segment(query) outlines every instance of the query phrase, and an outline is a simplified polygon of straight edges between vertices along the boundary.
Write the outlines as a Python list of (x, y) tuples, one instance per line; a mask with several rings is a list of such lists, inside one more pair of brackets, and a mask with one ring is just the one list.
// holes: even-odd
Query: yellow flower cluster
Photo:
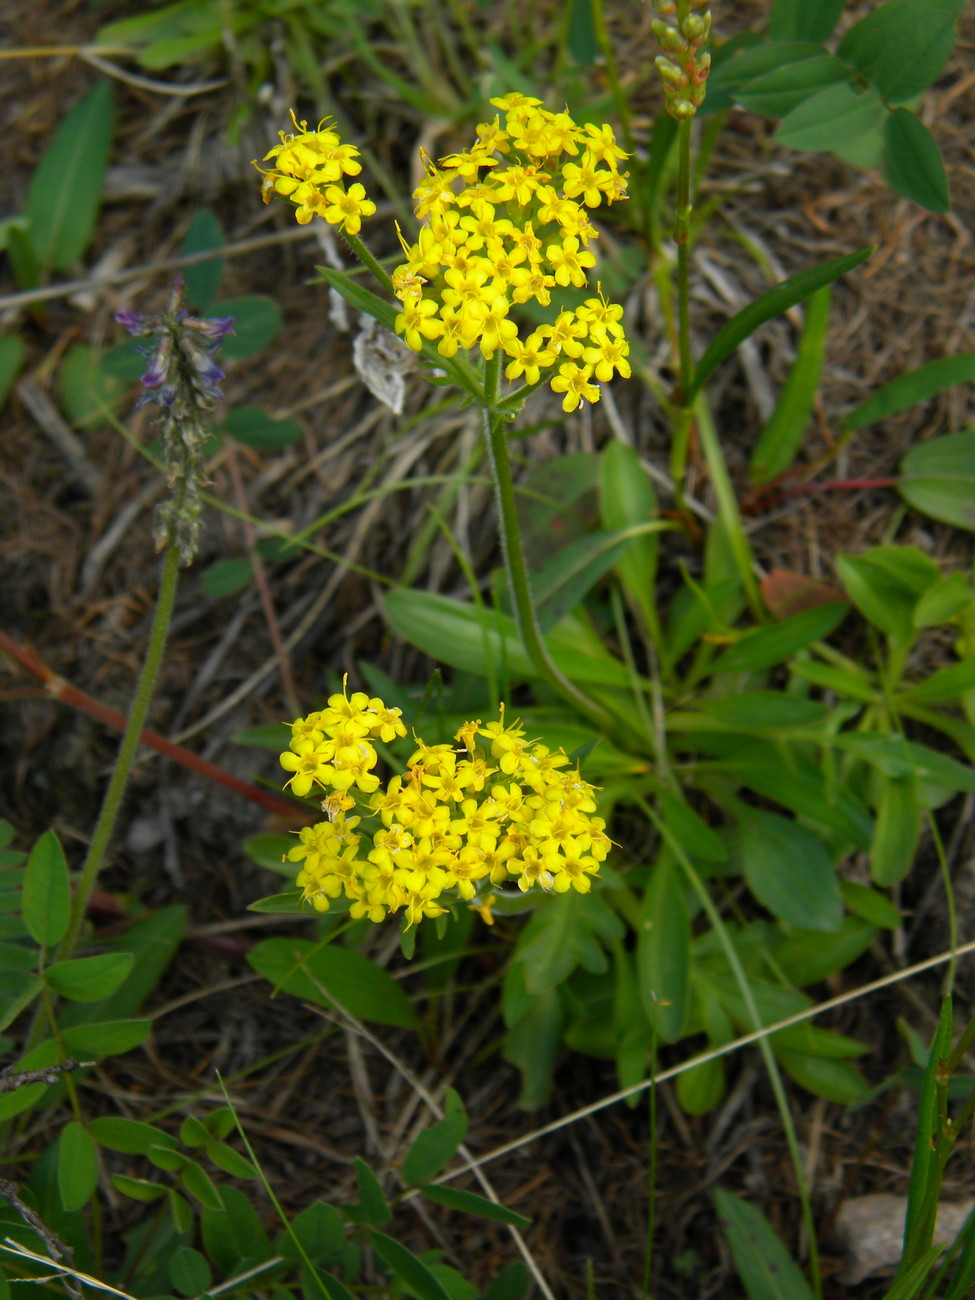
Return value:
[[(461, 747), (418, 743), (404, 776), (394, 775), (383, 788), (373, 770), (378, 759), (372, 741), (407, 735), (398, 711), (359, 691), (350, 697), (344, 691), (328, 698), (327, 707), (293, 723), (290, 751), (280, 755), (295, 794), (306, 795), (314, 785), (330, 792), (322, 805), (328, 820), (302, 830), (287, 858), (301, 864), (296, 883), (320, 913), (342, 894), (351, 901), (350, 916), (380, 922), (390, 913), (404, 911), (409, 925), (444, 913), (450, 894), (473, 903), (489, 921), (494, 888), (515, 880), (523, 893), (534, 886), (561, 893), (572, 889), (585, 894), (611, 846), (603, 820), (597, 816), (593, 787), (583, 780), (564, 752), (527, 739), (518, 721), (505, 727), (503, 705), (497, 723), (467, 722), (455, 736)], [(346, 815), (356, 808), (355, 789), (364, 814), (376, 828), (368, 837), (360, 827), (363, 817)]]
[(573, 310), (563, 310), (521, 339), (510, 309), (530, 302), (549, 307), (554, 286), (584, 288), (596, 259), (589, 245), (598, 236), (587, 211), (626, 197), (627, 174), (618, 168), (625, 156), (608, 125), (576, 125), (567, 112), (549, 113), (536, 98), (513, 93), (490, 101), (503, 115), (479, 126), (473, 148), (428, 164), (426, 177), (414, 193), (416, 215), (425, 222), (417, 242), (410, 245), (399, 235), (407, 260), (393, 274), (394, 290), (402, 305), (395, 327), (412, 350), (420, 350), (424, 340), (434, 340), (445, 358), (476, 346), (488, 360), (500, 349), (507, 356), (506, 378), (536, 384), (544, 373), (559, 367), (550, 382), (567, 411), (600, 398), (596, 381), (608, 381), (615, 372), (629, 376), (628, 347), (621, 321), (622, 307), (607, 303), (600, 293)]
[(309, 223), (314, 215), (320, 216), (329, 224), (339, 226), (349, 234), (358, 235), (363, 217), (371, 216), (376, 211), (376, 204), (368, 199), (361, 182), (346, 186), (344, 177), (358, 175), (361, 171), (359, 152), (354, 146), (344, 144), (330, 124), (324, 120), (315, 131), (310, 131), (306, 121), (298, 121), (292, 110), (291, 117), (296, 133), (279, 132), (280, 144), (269, 151), (264, 160), (274, 162), (274, 167), (263, 171), (262, 196), (266, 204), (274, 193), (287, 198), (296, 205), (296, 220), (303, 225)]

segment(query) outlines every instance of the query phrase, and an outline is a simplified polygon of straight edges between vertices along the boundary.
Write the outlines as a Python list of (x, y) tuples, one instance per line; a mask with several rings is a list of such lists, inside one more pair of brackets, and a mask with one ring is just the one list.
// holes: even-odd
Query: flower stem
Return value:
[(492, 407), (497, 394), (500, 358), (498, 352), (486, 366), (485, 385), (484, 428), (495, 493), (501, 547), (519, 631), (526, 650), (541, 679), (602, 731), (612, 733), (616, 728), (611, 715), (567, 678), (553, 661), (543, 639), (533, 601), (518, 521), (504, 419)]
[(72, 953), (114, 829), (163, 657), (178, 582), (179, 552), (176, 542), (170, 542), (166, 547), (155, 613), (145, 658), (116, 761), (74, 895), (68, 926), (58, 950), (58, 960), (64, 960)]

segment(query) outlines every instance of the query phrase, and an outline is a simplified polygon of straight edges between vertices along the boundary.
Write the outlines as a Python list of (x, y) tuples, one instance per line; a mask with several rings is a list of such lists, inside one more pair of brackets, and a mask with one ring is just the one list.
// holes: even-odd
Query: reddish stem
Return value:
[[(234, 792), (276, 814), (294, 820), (300, 808), (277, 795), (238, 778), (150, 729), (144, 729), (139, 736), (143, 743), (184, 767)], [(48, 697), (68, 704), (120, 732), (124, 731), (126, 724), (125, 716), (71, 685), (52, 671), (41, 659), (0, 631), (0, 648), (43, 683)]]

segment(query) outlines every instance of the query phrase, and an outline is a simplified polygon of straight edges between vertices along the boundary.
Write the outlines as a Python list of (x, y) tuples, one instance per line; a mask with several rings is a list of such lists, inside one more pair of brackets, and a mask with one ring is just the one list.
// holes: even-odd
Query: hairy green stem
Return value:
[(133, 763), (163, 657), (178, 582), (179, 552), (175, 542), (166, 547), (154, 618), (145, 657), (116, 761), (86, 857), (76, 887), (67, 929), (58, 949), (59, 961), (68, 958), (75, 947), (90, 897), (95, 887), (116, 822)]
[(501, 355), (496, 351), (486, 367), (484, 391), (484, 429), (495, 494), (501, 548), (520, 635), (530, 659), (544, 682), (602, 731), (612, 733), (616, 727), (611, 715), (565, 676), (551, 658), (540, 629), (531, 591), (518, 520), (504, 418), (493, 409), (497, 398)]

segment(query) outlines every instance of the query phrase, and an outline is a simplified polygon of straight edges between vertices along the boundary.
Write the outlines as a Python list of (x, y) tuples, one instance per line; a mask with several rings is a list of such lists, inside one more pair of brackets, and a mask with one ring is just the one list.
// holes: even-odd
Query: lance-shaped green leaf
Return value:
[(418, 1134), (404, 1159), (402, 1167), (402, 1177), (409, 1186), (424, 1183), (435, 1177), (452, 1157), (466, 1136), (468, 1119), (459, 1095), (451, 1088), (446, 1090), (446, 1113), (443, 1119)]
[(67, 929), (70, 906), (70, 888), (67, 864), (60, 842), (54, 831), (50, 830), (41, 835), (31, 850), (24, 876), (22, 904), (22, 917), (32, 938), (38, 945), (51, 946), (58, 943)]
[(81, 1123), (72, 1120), (63, 1128), (58, 1144), (57, 1176), (59, 1192), (64, 1209), (68, 1211), (78, 1210), (87, 1204), (97, 1185), (99, 1170), (96, 1144)]
[(906, 108), (897, 108), (887, 119), (884, 126), (884, 171), (887, 184), (896, 193), (913, 200), (934, 213), (947, 213), (950, 208), (950, 196), (947, 175), (938, 147), (929, 130)]
[(61, 124), (34, 173), (29, 186), (25, 210), (29, 225), (29, 238), (32, 249), (42, 267), (64, 272), (84, 254), (95, 226), (111, 141), (114, 113), (112, 84), (107, 80), (99, 83), (71, 111)]
[(833, 30), (843, 10), (845, 0), (818, 0), (814, 5), (805, 0), (774, 0), (768, 20), (768, 32), (771, 37), (783, 40), (819, 42), (826, 39)]
[(825, 87), (796, 106), (781, 121), (775, 133), (776, 141), (790, 148), (807, 151), (836, 151), (845, 150), (880, 127), (884, 120), (886, 111), (880, 95), (874, 88), (862, 89), (845, 83)]
[[(975, 352), (968, 352), (951, 357), (942, 358), (903, 374), (886, 384), (844, 418), (842, 427), (848, 432), (879, 422), (893, 415), (926, 401), (953, 386), (975, 381)], [(915, 448), (911, 455), (938, 446), (950, 439), (931, 439)], [(973, 441), (973, 466), (975, 466), (975, 434), (957, 434), (950, 437), (968, 437)]]
[(441, 1283), (420, 1259), (399, 1242), (379, 1231), (373, 1231), (370, 1235), (370, 1241), (374, 1251), (388, 1268), (406, 1284), (412, 1294), (420, 1300), (451, 1300)]
[(133, 955), (128, 953), (110, 953), (91, 957), (72, 959), (56, 963), (45, 970), (45, 979), (49, 986), (73, 1002), (93, 1002), (109, 996), (124, 982), (133, 964)]
[(715, 1192), (715, 1202), (722, 1228), (734, 1259), (737, 1270), (750, 1300), (814, 1300), (811, 1288), (793, 1259), (760, 1211), (738, 1196), (723, 1190)]
[(447, 1186), (433, 1185), (426, 1185), (420, 1188), (427, 1198), (446, 1207), (463, 1213), (516, 1227), (523, 1228), (530, 1225), (531, 1220), (505, 1207), (476, 1194)]
[[(938, 521), (971, 531), (975, 529), (975, 430), (933, 439), (912, 449), (902, 462), (898, 490), (909, 504)], [(975, 354), (967, 355), (975, 363)]]
[(836, 258), (789, 278), (748, 305), (734, 316), (718, 331), (698, 363), (688, 398), (689, 402), (693, 400), (704, 382), (717, 366), (762, 324), (782, 314), (821, 288), (854, 269), (872, 255), (874, 248), (868, 247), (855, 253)]
[(931, 1246), (940, 1192), (941, 1171), (934, 1147), (939, 1121), (938, 1106), (938, 1073), (951, 1051), (953, 1026), (952, 999), (948, 996), (942, 1000), (938, 1026), (931, 1046), (920, 1094), (914, 1152), (909, 1184), (902, 1260), (895, 1281), (902, 1280), (906, 1273)]
[[(601, 456), (601, 509), (603, 523), (607, 529), (621, 529), (645, 524), (654, 518), (658, 509), (654, 488), (637, 452), (618, 439), (612, 439)], [(639, 536), (634, 536), (617, 562), (616, 569), (625, 591), (642, 615), (645, 624), (650, 630), (657, 627), (655, 595), (658, 549), (658, 537), (654, 532)]]
[(762, 431), (750, 460), (749, 479), (752, 484), (760, 485), (775, 479), (791, 465), (803, 441), (812, 412), (819, 384), (826, 343), (831, 295), (830, 286), (825, 286), (811, 295), (807, 303), (806, 318), (795, 362), (772, 416)]

